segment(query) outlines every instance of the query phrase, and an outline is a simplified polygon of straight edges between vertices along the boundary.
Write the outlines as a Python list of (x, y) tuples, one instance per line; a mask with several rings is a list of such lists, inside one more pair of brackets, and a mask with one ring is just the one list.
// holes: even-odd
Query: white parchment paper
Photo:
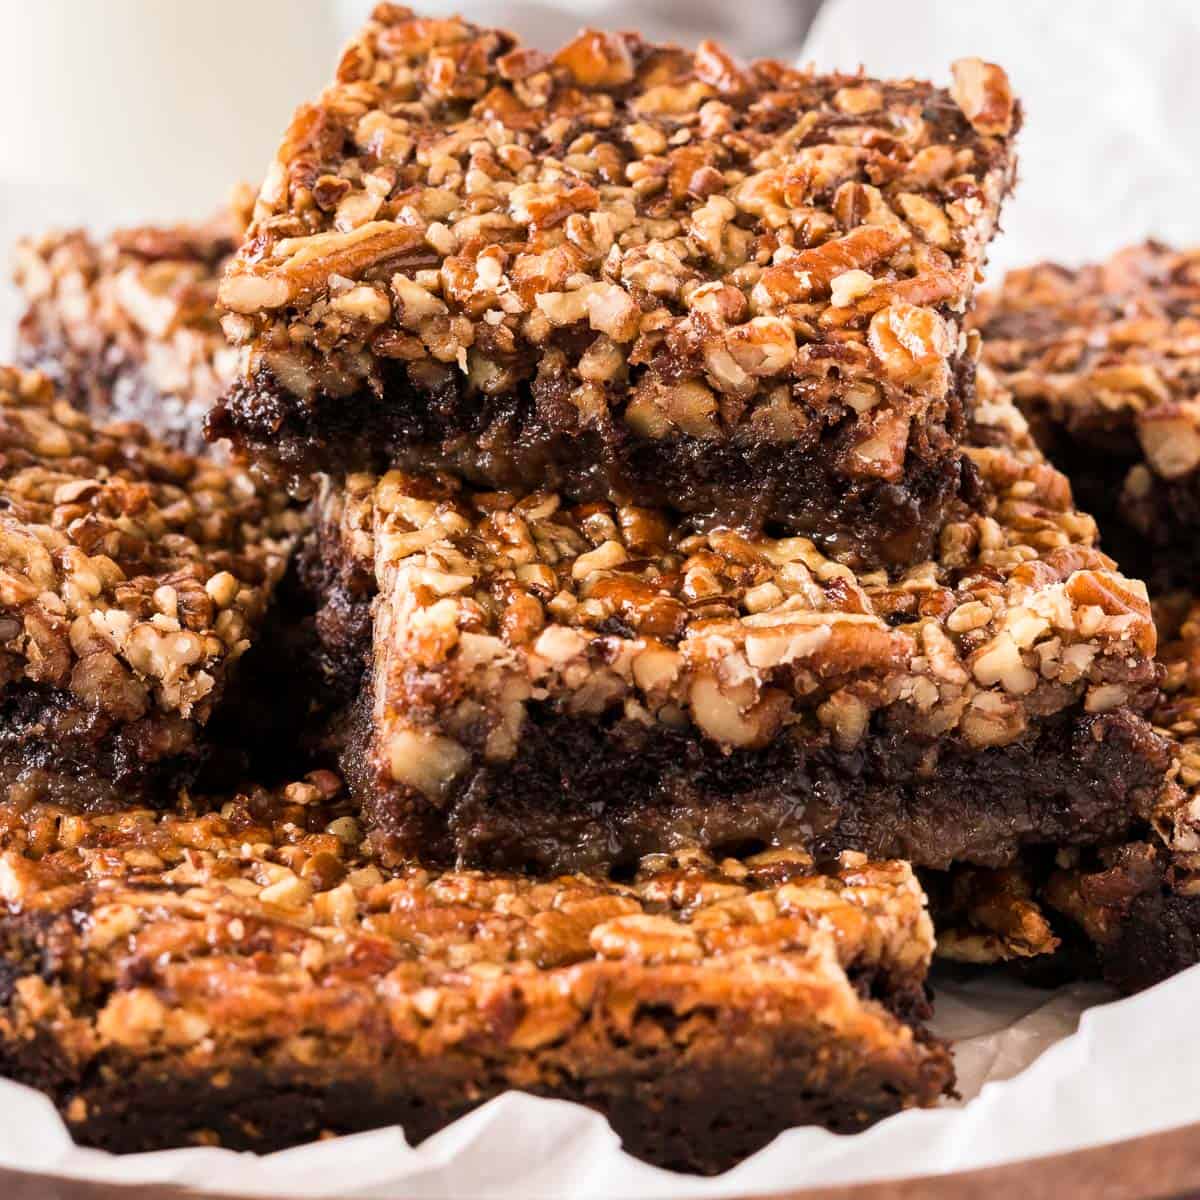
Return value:
[[(938, 985), (936, 1030), (953, 1039), (963, 1101), (934, 1110), (903, 1113), (851, 1139), (808, 1128), (790, 1131), (732, 1172), (712, 1181), (668, 1174), (629, 1158), (602, 1117), (572, 1105), (513, 1094), (500, 1098), (413, 1150), (398, 1130), (384, 1130), (259, 1158), (207, 1148), (117, 1159), (73, 1146), (49, 1102), (35, 1093), (0, 1080), (0, 1166), (111, 1181), (174, 1183), (216, 1192), (298, 1197), (545, 1198), (713, 1198), (974, 1168), (1077, 1149), (1200, 1121), (1200, 1042), (1189, 1034), (1200, 1005), (1200, 967), (1137, 997), (1117, 1002), (1097, 984), (1044, 992), (994, 978)], [(1200, 44), (1200, 8), (1191, 0), (1158, 0), (1150, 7), (1087, 0), (904, 0), (827, 0), (803, 54), (821, 65), (944, 78), (951, 58), (974, 53), (1006, 65), (1026, 103), (1022, 182), (991, 256), (994, 269), (1047, 257), (1081, 262), (1153, 233), (1182, 242), (1200, 241), (1200, 73), (1193, 67)], [(93, 200), (55, 183), (0, 176), (0, 238), (56, 222), (106, 224)], [(15, 299), (0, 291), (0, 324), (16, 315)], [(745, 0), (746, 21), (764, 10)], [(112, 221), (144, 215), (121, 210)]]
[(385, 1130), (317, 1144), (261, 1158), (213, 1149), (193, 1149), (119, 1158), (74, 1147), (48, 1101), (26, 1088), (0, 1081), (0, 1166), (115, 1182), (164, 1183), (261, 1196), (511, 1200), (692, 1200), (953, 1171), (1045, 1155), (1132, 1137), (1200, 1120), (1200, 1042), (1188, 1035), (1200, 995), (1200, 968), (1135, 997), (1115, 1002), (1099, 984), (1075, 985), (1048, 993), (995, 978), (939, 986), (937, 1030), (955, 1039), (963, 1102), (897, 1115), (852, 1138), (810, 1128), (791, 1130), (734, 1170), (714, 1180), (683, 1176), (652, 1168), (626, 1155), (603, 1117), (571, 1104), (509, 1093), (412, 1150), (399, 1130)]

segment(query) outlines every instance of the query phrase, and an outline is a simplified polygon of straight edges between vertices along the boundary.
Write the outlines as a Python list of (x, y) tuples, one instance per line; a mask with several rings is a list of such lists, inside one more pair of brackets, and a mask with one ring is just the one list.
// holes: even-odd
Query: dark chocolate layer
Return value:
[(820, 857), (851, 848), (875, 855), (902, 857), (921, 867), (945, 868), (955, 861), (1003, 867), (1030, 845), (1088, 845), (1119, 839), (1159, 790), (1171, 757), (1168, 744), (1128, 710), (1095, 716), (1065, 715), (1050, 719), (1035, 733), (1007, 746), (968, 750), (898, 733), (873, 733), (853, 752), (838, 752), (826, 737), (786, 732), (764, 749), (723, 752), (695, 734), (633, 723), (570, 719), (532, 706), (516, 761), (493, 767), (478, 759), (440, 805), (396, 784), (384, 784), (369, 768), (370, 725), (360, 712), (342, 764), (381, 850), (392, 856), (554, 872), (628, 863), (641, 855), (695, 843), (715, 851), (799, 841)]
[[(569, 1100), (597, 1109), (609, 1120), (627, 1152), (666, 1169), (713, 1174), (727, 1170), (789, 1128), (817, 1124), (839, 1133), (853, 1133), (896, 1111), (898, 1095), (929, 1105), (945, 1089), (950, 1072), (948, 1051), (932, 1046), (916, 1061), (866, 1061), (851, 1048), (810, 1036), (770, 1037), (746, 1021), (725, 1026), (680, 1059), (668, 1040), (651, 1055), (621, 1045), (617, 1030), (596, 1032), (612, 1038), (611, 1056), (603, 1074), (579, 1076), (551, 1050), (540, 1056), (543, 1082), (533, 1079), (521, 1089), (531, 1094)], [(219, 1087), (210, 1075), (191, 1076), (178, 1060), (139, 1061), (120, 1055), (92, 1065), (85, 1080), (65, 1069), (49, 1039), (0, 1047), (0, 1074), (34, 1087), (87, 1115), (70, 1124), (76, 1142), (117, 1153), (136, 1153), (197, 1144), (218, 1144), (231, 1150), (266, 1153), (328, 1137), (398, 1124), (414, 1146), (510, 1087), (502, 1074), (489, 1075), (468, 1053), (436, 1063), (423, 1062), (370, 1078), (329, 1067), (277, 1070), (248, 1056), (225, 1067)]]
[(213, 410), (206, 425), (210, 439), (229, 438), (242, 457), (273, 463), (288, 486), (303, 491), (311, 474), (323, 470), (335, 472), (445, 469), (477, 484), (523, 492), (535, 489), (558, 490), (573, 500), (674, 508), (706, 522), (752, 529), (770, 528), (810, 537), (831, 557), (861, 568), (905, 566), (934, 554), (938, 532), (971, 476), (959, 446), (972, 387), (970, 362), (964, 359), (947, 409), (911, 431), (901, 478), (848, 477), (836, 467), (861, 435), (848, 408), (823, 423), (814, 421), (803, 437), (782, 443), (748, 433), (736, 439), (642, 437), (617, 420), (582, 426), (578, 410), (548, 389), (491, 397), (471, 393), (455, 378), (435, 392), (415, 388), (402, 368), (385, 369), (382, 396), (365, 389), (349, 397), (298, 399), (264, 373), (234, 388)]

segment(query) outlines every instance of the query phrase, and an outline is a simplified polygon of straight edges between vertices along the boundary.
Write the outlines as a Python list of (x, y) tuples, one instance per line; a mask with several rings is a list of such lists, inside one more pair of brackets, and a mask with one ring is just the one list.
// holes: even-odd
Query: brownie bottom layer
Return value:
[(684, 436), (656, 439), (636, 436), (621, 423), (582, 428), (573, 405), (550, 396), (513, 395), (480, 401), (447, 384), (441, 391), (418, 392), (397, 369), (385, 381), (383, 398), (364, 391), (351, 396), (300, 401), (263, 374), (253, 383), (238, 385), (210, 413), (207, 428), (210, 438), (228, 437), (241, 455), (273, 467), (289, 486), (304, 489), (311, 474), (399, 468), (450, 470), (475, 483), (518, 490), (555, 489), (576, 499), (670, 507), (698, 518), (752, 528), (768, 525), (812, 538), (829, 555), (857, 567), (906, 566), (929, 557), (949, 508), (968, 485), (969, 469), (958, 448), (960, 400), (954, 400), (952, 415), (911, 430), (903, 477), (897, 481), (843, 476), (831, 465), (842, 461), (859, 433), (850, 419), (819, 428), (804, 439), (781, 443), (750, 437), (708, 439)]
[(868, 735), (860, 750), (839, 752), (824, 737), (782, 736), (764, 750), (725, 753), (698, 737), (656, 726), (566, 718), (532, 704), (516, 761), (496, 766), (475, 762), (440, 804), (400, 785), (382, 785), (372, 751), (369, 713), (358, 711), (342, 764), (382, 854), (519, 870), (568, 871), (629, 864), (642, 855), (696, 845), (721, 852), (792, 841), (823, 857), (847, 848), (941, 870), (956, 862), (1004, 867), (1027, 845), (1074, 846), (1118, 841), (1159, 793), (1171, 758), (1168, 744), (1143, 720), (1125, 711), (1096, 715), (1064, 715), (1045, 722), (1037, 732), (1007, 746), (975, 751), (894, 733)]
[(323, 536), (319, 529), (302, 544), (294, 559), (297, 596), (312, 615), (313, 638), (307, 652), (330, 704), (346, 709), (358, 694), (371, 651), (373, 631), (372, 603), (376, 590), (374, 575), (369, 570), (373, 563), (361, 563), (344, 555), (340, 541), (334, 536)]
[(152, 714), (125, 723), (80, 705), (69, 693), (46, 685), (24, 683), (10, 687), (0, 710), (0, 796), (56, 804), (81, 812), (109, 811), (132, 804), (158, 804), (192, 782), (203, 766), (207, 754), (194, 723), (176, 715)]
[(237, 663), (238, 670), (205, 730), (206, 758), (196, 786), (212, 793), (240, 788), (249, 780), (266, 787), (293, 780), (315, 767), (333, 766), (336, 759), (337, 715), (344, 712), (362, 673), (347, 669), (340, 675), (326, 668), (324, 645), (318, 636), (316, 596), (300, 578), (299, 556), (293, 556), (253, 646)]
[[(949, 1052), (932, 1041), (907, 1058), (879, 1059), (832, 1040), (733, 1027), (680, 1055), (668, 1037), (661, 1052), (649, 1054), (615, 1045), (603, 1076), (580, 1077), (551, 1051), (540, 1055), (520, 1089), (530, 1094), (578, 1102), (605, 1114), (629, 1153), (667, 1169), (706, 1173), (725, 1171), (790, 1127), (817, 1124), (839, 1133), (853, 1133), (906, 1106), (933, 1104), (953, 1083)], [(46, 1036), (30, 1042), (0, 1042), (0, 1074), (43, 1091), (58, 1104), (77, 1143), (121, 1154), (200, 1144), (265, 1153), (328, 1137), (399, 1124), (414, 1145), (514, 1085), (503, 1069), (483, 1067), (471, 1056), (389, 1070), (352, 1072), (337, 1067), (279, 1068), (247, 1058), (201, 1074), (168, 1057), (150, 1062), (122, 1056), (94, 1062), (79, 1078), (67, 1067), (53, 1042)]]
[(1200, 470), (1196, 470), (1178, 479), (1165, 480), (1157, 476), (1149, 476), (1147, 489), (1142, 491), (1132, 480), (1125, 490), (1120, 515), (1130, 528), (1127, 540), (1138, 545), (1142, 555), (1142, 572), (1153, 592), (1161, 593), (1174, 589), (1195, 590), (1200, 582)]

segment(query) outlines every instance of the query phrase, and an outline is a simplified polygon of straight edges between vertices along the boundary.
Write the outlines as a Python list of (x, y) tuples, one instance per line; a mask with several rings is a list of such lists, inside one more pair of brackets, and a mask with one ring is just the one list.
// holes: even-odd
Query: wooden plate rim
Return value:
[[(1063, 1197), (1086, 1196), (1111, 1200), (1142, 1200), (1200, 1195), (1200, 1122), (1171, 1130), (1090, 1148), (969, 1171), (826, 1188), (803, 1188), (786, 1192), (746, 1194), (736, 1200), (918, 1200), (991, 1200), (1012, 1195), (1019, 1186), (1022, 1200), (1059, 1200)], [(0, 1168), (0, 1196), (5, 1200), (256, 1200), (223, 1193), (219, 1196), (166, 1185), (126, 1185), (75, 1180)], [(401, 1193), (392, 1193), (392, 1200), (405, 1200)]]

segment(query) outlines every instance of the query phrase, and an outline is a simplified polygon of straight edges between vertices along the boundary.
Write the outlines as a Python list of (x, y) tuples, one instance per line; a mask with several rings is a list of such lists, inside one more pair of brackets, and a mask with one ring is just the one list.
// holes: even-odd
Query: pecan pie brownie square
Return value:
[(0, 793), (15, 799), (51, 799), (87, 810), (168, 795), (194, 775), (205, 757), (204, 728), (221, 703), (238, 660), (254, 644), (295, 540), (301, 517), (283, 496), (258, 489), (246, 473), (167, 447), (134, 423), (98, 426), (71, 406), (42, 374), (0, 366)]
[(78, 1142), (120, 1152), (197, 1144), (265, 1152), (327, 1136), (398, 1123), (413, 1144), (506, 1089), (574, 1100), (604, 1112), (630, 1152), (671, 1169), (721, 1171), (798, 1123), (852, 1132), (905, 1107), (933, 1104), (954, 1082), (949, 1050), (920, 1028), (933, 937), (922, 894), (908, 865), (848, 854), (819, 871), (805, 853), (791, 849), (718, 861), (695, 851), (646, 859), (624, 883), (575, 875), (552, 879), (406, 866), (388, 871), (362, 859), (356, 820), (337, 796), (337, 777), (322, 771), (274, 793), (252, 791), (211, 810), (73, 817), (50, 806), (0, 803), (0, 1071), (50, 1095)]
[(297, 112), (263, 184), (248, 236), (220, 287), (227, 334), (245, 350), (242, 376), (210, 417), (211, 434), (229, 437), (239, 452), (301, 487), (311, 472), (443, 468), (488, 488), (555, 490), (568, 501), (668, 506), (754, 529), (769, 521), (814, 539), (829, 556), (856, 566), (906, 566), (927, 558), (965, 472), (958, 444), (972, 402), (971, 361), (959, 334), (1014, 165), (1012, 141), (1021, 118), (1003, 70), (974, 58), (955, 63), (949, 91), (918, 81), (817, 74), (765, 61), (742, 67), (711, 42), (694, 52), (647, 44), (634, 34), (586, 33), (551, 57), (459, 19), (423, 21), (397, 5), (382, 5), (342, 57), (335, 83)]
[(1001, 394), (983, 406), (969, 455), (981, 498), (942, 529), (937, 557), (900, 575), (852, 572), (803, 538), (756, 537), (725, 528), (696, 529), (665, 511), (596, 502), (572, 506), (556, 494), (481, 491), (450, 477), (357, 475), (324, 491), (318, 525), (328, 602), (317, 621), (336, 675), (364, 674), (342, 763), (382, 855), (550, 871), (614, 864), (693, 843), (709, 849), (796, 842), (823, 854), (850, 848), (938, 869), (960, 862), (1003, 869), (1028, 846), (1090, 845), (1118, 839), (1162, 797), (1171, 750), (1146, 719), (1156, 694), (1155, 629), (1143, 584), (1122, 575), (1095, 546), (1095, 522), (1074, 508), (1066, 480), (1040, 457), (1016, 411)]
[(1105, 545), (1128, 570), (1143, 577), (1156, 589), (1196, 589), (1200, 574), (1200, 272), (1200, 250), (1177, 250), (1152, 242), (1122, 250), (1107, 261), (1073, 270), (1046, 263), (1010, 273), (999, 289), (982, 303), (976, 321), (985, 335), (985, 358), (1014, 392), (1048, 454), (1069, 475), (1081, 505), (1098, 518)]

